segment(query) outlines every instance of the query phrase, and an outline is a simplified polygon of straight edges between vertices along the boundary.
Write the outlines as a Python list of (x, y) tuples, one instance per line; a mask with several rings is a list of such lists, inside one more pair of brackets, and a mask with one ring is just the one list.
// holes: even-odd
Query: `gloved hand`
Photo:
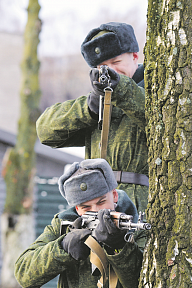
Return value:
[(77, 218), (74, 223), (73, 225), (74, 226), (70, 228), (71, 232), (70, 232), (66, 235), (61, 243), (64, 250), (74, 258), (74, 259), (79, 260), (84, 260), (89, 256), (90, 252), (90, 250), (86, 244), (84, 244), (85, 241), (90, 234), (91, 236), (91, 231), (88, 229), (75, 229), (81, 227), (81, 223), (82, 219), (81, 218)]
[(69, 228), (70, 230), (75, 229), (81, 229), (82, 225), (82, 219), (83, 218), (79, 217), (72, 223), (73, 224), (69, 226)]
[(94, 236), (98, 242), (101, 242), (107, 245), (112, 248), (116, 248), (118, 249), (123, 248), (123, 247), (125, 244), (124, 236), (126, 232), (117, 228), (115, 224), (113, 222), (110, 216), (110, 211), (107, 209), (103, 209), (98, 211), (98, 218), (100, 222), (93, 232), (92, 234), (93, 238)]
[[(90, 72), (90, 78), (93, 89), (93, 90), (89, 95), (87, 101), (89, 109), (94, 113), (98, 115), (99, 113), (99, 101), (100, 95), (104, 95), (104, 87), (105, 89), (108, 85), (108, 83), (104, 84), (100, 83), (99, 80), (99, 71), (97, 68), (93, 68)], [(118, 83), (120, 78), (119, 74), (112, 69), (110, 68), (108, 68), (108, 72), (110, 77), (111, 77), (110, 81), (111, 85), (110, 87), (114, 90)]]

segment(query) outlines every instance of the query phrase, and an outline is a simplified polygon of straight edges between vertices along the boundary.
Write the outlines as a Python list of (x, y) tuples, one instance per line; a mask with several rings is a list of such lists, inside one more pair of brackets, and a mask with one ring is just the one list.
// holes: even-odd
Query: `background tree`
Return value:
[(6, 198), (3, 219), (3, 239), (2, 243), (4, 253), (2, 273), (2, 284), (4, 288), (17, 286), (14, 279), (13, 271), (14, 263), (17, 257), (33, 240), (33, 222), (31, 217), (33, 198), (33, 183), (35, 171), (35, 158), (34, 147), (36, 140), (36, 121), (39, 115), (39, 103), (40, 95), (38, 75), (39, 67), (39, 62), (37, 58), (37, 48), (39, 41), (39, 34), (41, 27), (41, 23), (38, 17), (40, 7), (37, 0), (29, 0), (28, 9), (28, 19), (25, 30), (24, 37), (24, 47), (22, 63), (21, 62), (22, 78), (20, 100), (21, 105), (16, 146), (8, 151), (5, 158), (5, 165), (3, 173), (6, 184)]
[(152, 233), (148, 242), (141, 274), (139, 287), (176, 287), (183, 288), (192, 287), (192, 104), (192, 0), (163, 0), (155, 1), (149, 0), (148, 5), (147, 34), (147, 42), (145, 48), (145, 71), (146, 105), (147, 135), (149, 150), (149, 173), (150, 181), (149, 202), (146, 216), (153, 226)]

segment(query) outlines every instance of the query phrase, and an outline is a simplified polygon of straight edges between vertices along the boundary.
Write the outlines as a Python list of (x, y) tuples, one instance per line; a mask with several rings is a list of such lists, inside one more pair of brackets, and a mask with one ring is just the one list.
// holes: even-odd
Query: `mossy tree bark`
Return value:
[(149, 196), (149, 202), (147, 212), (147, 219), (152, 225), (152, 232), (144, 254), (143, 268), (141, 272), (139, 287), (175, 287), (183, 288), (192, 287), (192, 165), (192, 0), (163, 0), (155, 1), (149, 0), (148, 5), (147, 42), (145, 48), (145, 76), (146, 98), (147, 137), (149, 149), (149, 175), (150, 179)]
[(25, 30), (24, 39), (24, 48), (23, 57), (21, 65), (22, 75), (22, 81), (20, 97), (21, 108), (20, 117), (18, 125), (18, 132), (16, 146), (12, 149), (9, 150), (7, 157), (6, 166), (4, 170), (4, 176), (6, 184), (6, 195), (5, 212), (15, 214), (29, 213), (32, 205), (33, 179), (35, 167), (35, 158), (34, 147), (36, 139), (36, 129), (35, 124), (39, 114), (39, 103), (40, 95), (38, 75), (39, 67), (39, 62), (37, 56), (37, 48), (39, 41), (39, 35), (41, 28), (41, 22), (38, 17), (40, 6), (37, 0), (30, 0), (28, 6), (28, 19)]

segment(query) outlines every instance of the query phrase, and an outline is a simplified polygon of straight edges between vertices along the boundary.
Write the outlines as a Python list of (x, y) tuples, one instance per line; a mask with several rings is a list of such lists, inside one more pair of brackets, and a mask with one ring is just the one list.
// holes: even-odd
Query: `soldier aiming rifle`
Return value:
[[(92, 89), (88, 95), (81, 96), (75, 99), (56, 104), (46, 109), (37, 122), (37, 131), (39, 139), (44, 144), (56, 148), (66, 147), (85, 146), (85, 159), (103, 158), (107, 160), (111, 167), (118, 183), (118, 189), (124, 190), (136, 206), (138, 211), (143, 211), (147, 208), (149, 180), (148, 177), (148, 153), (145, 129), (145, 107), (144, 70), (143, 65), (138, 64), (138, 55), (139, 47), (132, 26), (126, 23), (110, 22), (93, 29), (88, 34), (85, 38), (81, 46), (81, 52), (87, 64), (91, 67), (90, 78)], [(102, 106), (105, 98), (106, 105)]]
[[(137, 209), (124, 191), (120, 190), (116, 190), (117, 184), (112, 169), (105, 159), (87, 159), (80, 163), (76, 162), (59, 178), (59, 188), (62, 195), (67, 201), (71, 208), (54, 216), (51, 225), (46, 226), (44, 231), (32, 245), (20, 256), (15, 265), (15, 274), (16, 278), (22, 287), (29, 287), (33, 288), (40, 287), (58, 275), (59, 277), (58, 288), (66, 287), (73, 288), (81, 287), (126, 288), (134, 288), (138, 287), (138, 281), (142, 263), (143, 251), (147, 239), (145, 227), (140, 218), (140, 226), (139, 227)], [(127, 229), (131, 231), (137, 227), (138, 229), (133, 234), (131, 239), (126, 239)], [(88, 227), (92, 220), (98, 220), (94, 227)], [(125, 225), (127, 225), (126, 229), (120, 229)], [(62, 233), (60, 233), (60, 227), (62, 227)]]

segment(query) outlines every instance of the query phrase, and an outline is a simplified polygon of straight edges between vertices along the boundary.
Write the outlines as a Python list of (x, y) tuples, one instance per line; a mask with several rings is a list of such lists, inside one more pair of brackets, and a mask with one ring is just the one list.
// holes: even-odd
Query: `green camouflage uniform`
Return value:
[[(74, 207), (73, 207), (68, 210), (54, 216), (51, 225), (46, 226), (45, 230), (37, 239), (18, 259), (15, 265), (15, 276), (20, 285), (24, 288), (38, 288), (60, 274), (57, 288), (97, 288), (97, 282), (100, 277), (91, 275), (91, 265), (89, 257), (85, 260), (76, 261), (62, 249), (61, 242), (66, 234), (60, 236), (60, 227), (62, 219), (73, 221), (78, 217)], [(135, 232), (135, 243), (126, 243), (124, 247), (119, 254), (113, 255), (108, 255), (104, 249), (109, 262), (113, 267), (119, 279), (117, 286), (117, 288), (134, 288), (138, 287), (138, 280), (142, 263), (143, 251), (145, 245), (146, 239), (145, 231), (139, 231)], [(126, 207), (126, 198), (121, 191), (117, 190), (119, 196), (116, 211), (127, 212)], [(108, 283), (107, 281), (103, 288), (108, 288)]]
[[(138, 173), (148, 175), (148, 168), (147, 161), (148, 155), (145, 131), (145, 93), (144, 88), (138, 86), (134, 80), (126, 76), (120, 75), (120, 80), (112, 95), (112, 105), (113, 103), (112, 115), (109, 133), (107, 157), (106, 159), (114, 171), (124, 171)], [(55, 148), (79, 146), (85, 146), (85, 158), (100, 158), (100, 152), (99, 144), (101, 140), (101, 132), (97, 127), (97, 121), (90, 116), (87, 103), (87, 96), (82, 96), (74, 100), (70, 100), (63, 103), (58, 103), (46, 109), (37, 122), (37, 131), (40, 141), (44, 144)], [(121, 183), (118, 188), (124, 190), (136, 206), (139, 211), (145, 211), (147, 206), (148, 192), (148, 186)]]

